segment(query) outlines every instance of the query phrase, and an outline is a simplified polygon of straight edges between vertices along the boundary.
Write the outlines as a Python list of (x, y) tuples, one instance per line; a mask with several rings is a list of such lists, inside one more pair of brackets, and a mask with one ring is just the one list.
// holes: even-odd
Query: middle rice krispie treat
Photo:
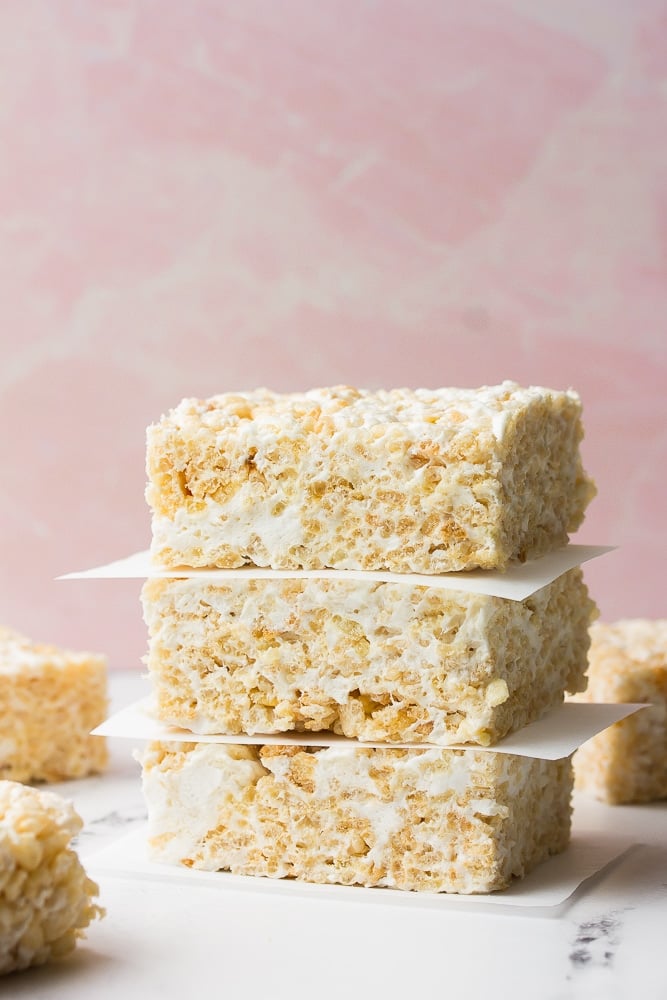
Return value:
[(153, 743), (146, 749), (143, 761), (143, 785), (149, 813), (149, 845), (154, 860), (208, 870), (225, 870), (237, 874), (437, 892), (484, 893), (504, 888), (550, 856), (565, 849), (570, 837), (571, 760), (550, 761), (476, 750), (369, 748), (353, 746), (323, 748), (177, 743)]
[(411, 584), (342, 579), (239, 579), (222, 583), (194, 580), (149, 580), (143, 590), (144, 613), (151, 637), (147, 661), (156, 694), (158, 716), (164, 721), (200, 733), (266, 733), (327, 730), (368, 741), (490, 744), (539, 717), (563, 700), (563, 693), (583, 690), (593, 604), (577, 567), (522, 602)]

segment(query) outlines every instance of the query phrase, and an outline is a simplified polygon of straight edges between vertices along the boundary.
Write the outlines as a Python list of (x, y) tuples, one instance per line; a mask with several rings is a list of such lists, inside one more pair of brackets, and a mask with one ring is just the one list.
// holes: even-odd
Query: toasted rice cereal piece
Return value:
[(208, 400), (186, 399), (148, 431), (146, 498), (153, 512), (152, 557), (167, 567), (237, 567), (248, 563), (279, 568), (331, 568), (437, 573), (481, 567), (502, 569), (512, 562), (533, 558), (560, 547), (583, 520), (585, 508), (596, 491), (580, 465), (581, 407), (577, 394), (506, 382), (499, 386), (470, 389), (363, 391), (345, 386), (284, 395), (265, 390), (216, 396)]
[(142, 592), (145, 619), (151, 635), (148, 662), (160, 720), (200, 733), (265, 733), (327, 730), (368, 741), (490, 744), (535, 719), (562, 702), (565, 689), (573, 693), (584, 688), (590, 621), (595, 608), (577, 567), (522, 602), (457, 591), (398, 583), (318, 579), (238, 580), (216, 583), (192, 579), (147, 581)]
[(646, 703), (651, 706), (615, 724), (583, 745), (574, 756), (576, 787), (590, 792), (600, 799), (614, 804), (647, 802), (667, 798), (667, 620), (626, 619), (610, 624), (596, 623), (591, 630), (591, 646), (589, 654), (589, 680), (586, 692), (576, 696), (576, 700), (592, 702)]
[(104, 911), (93, 901), (98, 893), (98, 886), (88, 878), (70, 842), (82, 827), (82, 822), (70, 803), (54, 793), (35, 789), (10, 781), (0, 781), (0, 975), (69, 955), (92, 920), (103, 915)]
[(0, 627), (0, 778), (18, 781), (56, 781), (84, 776), (105, 769), (108, 757), (105, 738), (89, 736), (91, 730), (104, 720), (107, 709), (107, 674), (105, 657), (90, 653), (64, 651), (53, 646), (34, 643), (8, 628)]
[(475, 750), (411, 750), (332, 746), (324, 748), (177, 743), (153, 743), (146, 749), (143, 762), (143, 781), (149, 816), (149, 844), (154, 860), (208, 870), (228, 870), (236, 874), (436, 892), (485, 893), (506, 888), (514, 877), (521, 877), (550, 855), (565, 850), (570, 837), (571, 760), (550, 761)]

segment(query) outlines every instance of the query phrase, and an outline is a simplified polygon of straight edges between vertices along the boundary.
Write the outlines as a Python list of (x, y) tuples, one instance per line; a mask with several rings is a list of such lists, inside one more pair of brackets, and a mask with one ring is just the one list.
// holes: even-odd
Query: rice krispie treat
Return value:
[(586, 692), (577, 696), (576, 701), (644, 703), (650, 706), (615, 724), (583, 745), (574, 756), (576, 786), (609, 803), (638, 803), (667, 798), (667, 620), (627, 619), (611, 624), (596, 623), (591, 630), (589, 680)]
[(200, 733), (265, 733), (327, 730), (368, 741), (490, 744), (539, 717), (563, 700), (564, 692), (584, 689), (590, 625), (594, 607), (577, 567), (522, 602), (433, 587), (343, 579), (242, 579), (217, 583), (192, 579), (147, 581), (143, 590), (144, 615), (151, 635), (148, 660), (160, 720)]
[(510, 562), (534, 558), (563, 545), (580, 524), (595, 488), (582, 469), (579, 446), (582, 435), (580, 400), (576, 394), (506, 382), (499, 386), (470, 389), (363, 391), (345, 386), (284, 395), (265, 390), (216, 396), (208, 400), (186, 399), (148, 431), (147, 468), (149, 479), (146, 496), (153, 513), (152, 557), (168, 567), (237, 567), (247, 563), (280, 568), (337, 568), (438, 573), (479, 567), (504, 569)]
[(82, 822), (70, 803), (53, 793), (35, 789), (10, 781), (0, 781), (0, 975), (43, 963), (51, 959), (64, 957), (73, 951), (85, 928), (105, 912), (93, 901), (98, 893), (98, 886), (88, 878), (70, 842), (82, 827)]
[(107, 762), (106, 741), (89, 733), (104, 720), (107, 708), (107, 671), (104, 657), (90, 653), (65, 651), (50, 645), (36, 644), (8, 628), (0, 627), (0, 778), (22, 781), (54, 781), (80, 777), (103, 769)]
[(505, 888), (550, 855), (564, 850), (570, 839), (571, 760), (552, 761), (473, 750), (425, 750), (376, 749), (353, 746), (323, 748), (177, 743), (153, 743), (144, 751), (143, 782), (148, 809), (150, 849), (155, 860), (209, 870), (228, 870), (236, 874), (437, 892), (484, 893)]

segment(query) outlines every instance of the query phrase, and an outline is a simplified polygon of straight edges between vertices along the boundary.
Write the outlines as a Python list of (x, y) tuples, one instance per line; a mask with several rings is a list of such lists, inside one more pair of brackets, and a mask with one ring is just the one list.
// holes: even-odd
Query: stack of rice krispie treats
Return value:
[[(594, 490), (580, 463), (581, 407), (577, 394), (506, 383), (476, 390), (362, 391), (345, 387), (282, 396), (265, 390), (183, 402), (148, 431), (148, 499), (153, 515), (152, 557), (174, 577), (146, 581), (142, 599), (151, 641), (147, 660), (159, 719), (192, 732), (192, 742), (156, 742), (146, 748), (142, 765), (153, 857), (198, 868), (313, 881), (461, 893), (499, 890), (569, 843), (572, 764), (484, 750), (585, 688), (589, 626), (595, 612), (579, 568), (570, 570), (522, 602), (467, 591), (467, 570), (502, 571), (562, 547), (581, 522)], [(256, 744), (257, 734), (299, 733), (304, 744)], [(444, 589), (429, 582), (451, 571), (461, 574), (460, 589)], [(198, 735), (238, 734), (238, 744), (202, 742)], [(331, 733), (330, 746), (309, 747), (307, 733)], [(236, 570), (192, 578), (183, 567)], [(249, 565), (283, 571), (260, 577), (243, 569)]]

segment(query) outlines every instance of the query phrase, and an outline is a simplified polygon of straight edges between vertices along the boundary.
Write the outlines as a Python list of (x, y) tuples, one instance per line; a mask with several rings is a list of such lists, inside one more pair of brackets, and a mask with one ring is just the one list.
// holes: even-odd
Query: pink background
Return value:
[(353, 0), (218, 0), (6, 0), (0, 6), (0, 417), (3, 426), (0, 487), (1, 619), (36, 638), (107, 651), (113, 666), (137, 666), (146, 644), (135, 582), (54, 583), (56, 574), (113, 559), (148, 544), (149, 520), (143, 499), (144, 427), (182, 397), (263, 385), (285, 390), (342, 382), (367, 386), (478, 385), (505, 379), (579, 389), (586, 412), (585, 460), (601, 491), (577, 540), (617, 544), (620, 550), (590, 566), (586, 577), (605, 617), (665, 615), (667, 439), (667, 4), (653, 0), (381, 0), (363, 5)]

